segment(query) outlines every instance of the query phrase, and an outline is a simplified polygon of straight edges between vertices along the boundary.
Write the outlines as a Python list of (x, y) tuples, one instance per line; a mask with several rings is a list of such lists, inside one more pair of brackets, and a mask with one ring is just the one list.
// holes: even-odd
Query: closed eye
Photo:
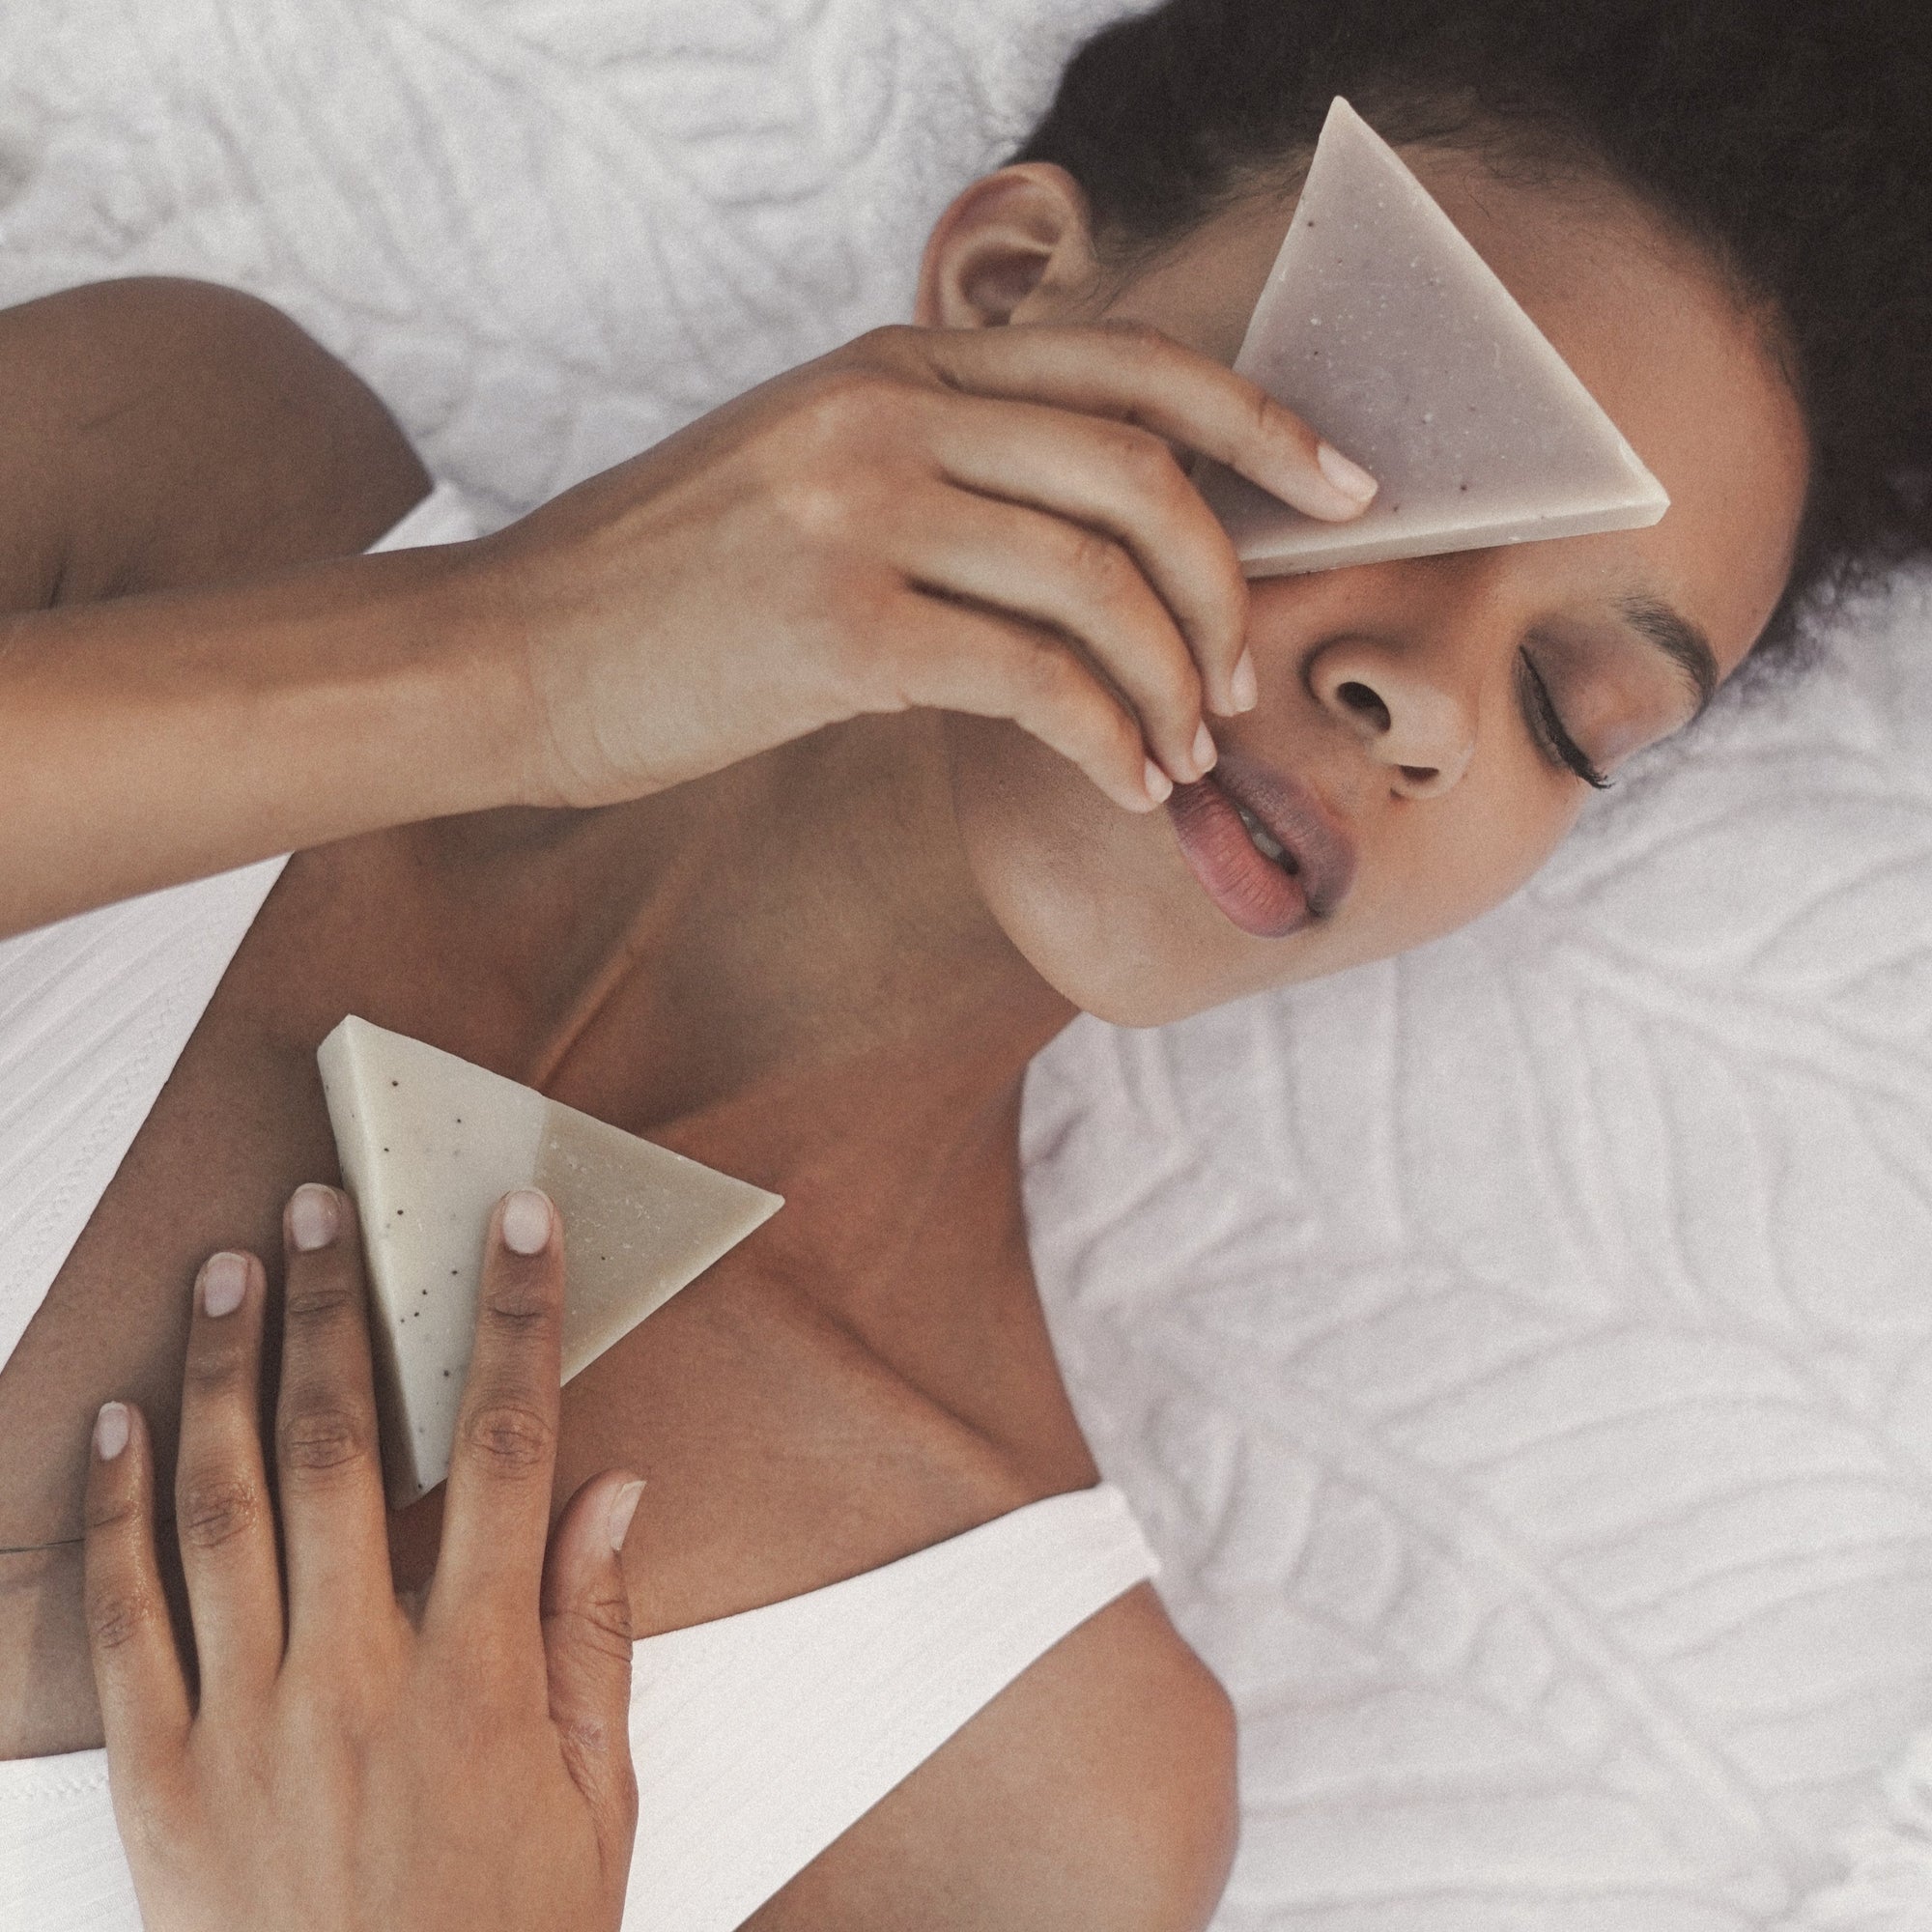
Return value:
[(1525, 647), (1519, 653), (1518, 691), (1527, 726), (1540, 751), (1554, 767), (1569, 771), (1596, 789), (1608, 788), (1613, 781), (1600, 771), (1569, 735), (1556, 709), (1547, 685)]

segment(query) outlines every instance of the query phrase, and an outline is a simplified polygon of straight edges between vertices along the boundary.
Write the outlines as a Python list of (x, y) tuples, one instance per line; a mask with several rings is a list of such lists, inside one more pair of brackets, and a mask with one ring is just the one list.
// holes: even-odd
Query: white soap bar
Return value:
[(1304, 516), (1222, 467), (1203, 463), (1200, 483), (1251, 578), (1654, 525), (1669, 498), (1578, 379), (1392, 149), (1339, 97), (1329, 111), (1293, 217), (1234, 365), (1377, 476), (1380, 493), (1359, 520), (1337, 526)]
[(441, 1050), (351, 1015), (320, 1044), (318, 1061), (345, 1182), (358, 1207), (372, 1294), (371, 1331), (386, 1488), (392, 1508), (403, 1508), (446, 1477), (464, 1382), (473, 1345), (484, 1242), (493, 1204), (512, 1188), (533, 1184), (550, 1195), (562, 1216), (566, 1262), (561, 1370), (565, 1382), (779, 1209), (782, 1198), (651, 1144)]

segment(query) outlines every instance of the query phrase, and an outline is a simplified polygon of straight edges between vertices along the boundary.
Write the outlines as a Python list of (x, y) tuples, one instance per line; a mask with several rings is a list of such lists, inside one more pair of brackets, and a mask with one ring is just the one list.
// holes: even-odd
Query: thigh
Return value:
[(274, 307), (233, 290), (179, 279), (146, 277), (85, 285), (0, 312), (0, 610), (22, 611), (143, 591), (231, 581), (365, 549), (429, 490), (429, 477), (388, 411), (360, 380)]

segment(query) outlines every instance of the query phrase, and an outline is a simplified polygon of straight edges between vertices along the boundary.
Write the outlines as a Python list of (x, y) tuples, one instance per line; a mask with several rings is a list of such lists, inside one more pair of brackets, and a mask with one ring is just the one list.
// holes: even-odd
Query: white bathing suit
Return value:
[[(877, 1570), (766, 1606), (641, 1640), (635, 1647), (631, 1725), (640, 1802), (624, 1932), (729, 1932), (838, 1837), (1056, 1641), (1159, 1567), (1117, 1488), (1103, 1485), (1040, 1500)], [(279, 858), (74, 918), (0, 943), (0, 1365), (12, 1354), (164, 1083), (284, 862)], [(139, 1932), (137, 1906), (111, 1810), (104, 1749), (0, 1762), (0, 1932)], [(442, 485), (374, 549), (463, 540), (478, 529), (459, 493)]]

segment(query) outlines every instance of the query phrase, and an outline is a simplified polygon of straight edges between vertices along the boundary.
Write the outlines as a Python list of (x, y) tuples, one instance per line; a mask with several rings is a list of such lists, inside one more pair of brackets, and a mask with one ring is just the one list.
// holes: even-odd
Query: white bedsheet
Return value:
[[(1079, 1024), (1036, 1067), (1025, 1120), (1036, 1254), (1082, 1418), (1167, 1564), (1162, 1594), (1242, 1709), (1245, 1836), (1220, 1932), (1688, 1932), (1932, 1927), (1932, 1750), (1910, 1751), (1932, 1689), (1932, 582), (1842, 624), (1831, 661), (1804, 686), (1719, 714), (1602, 803), (1539, 882), (1479, 926), (1416, 955), (1151, 1035)], [(440, 471), (508, 516), (774, 371), (904, 311), (925, 223), (1042, 105), (1063, 52), (1118, 0), (10, 0), (0, 14), (0, 302), (105, 275), (164, 270), (231, 281), (277, 300), (379, 385)]]

